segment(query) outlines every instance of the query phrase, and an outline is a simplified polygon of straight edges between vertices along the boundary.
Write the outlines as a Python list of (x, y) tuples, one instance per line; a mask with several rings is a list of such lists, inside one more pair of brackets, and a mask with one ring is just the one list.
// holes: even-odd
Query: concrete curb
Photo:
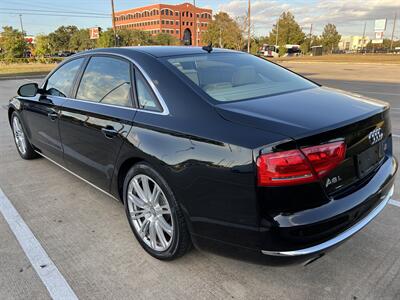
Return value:
[(43, 78), (49, 73), (42, 73), (44, 74), (40, 74), (24, 75), (14, 75), (0, 76), (0, 80), (11, 80), (26, 79)]

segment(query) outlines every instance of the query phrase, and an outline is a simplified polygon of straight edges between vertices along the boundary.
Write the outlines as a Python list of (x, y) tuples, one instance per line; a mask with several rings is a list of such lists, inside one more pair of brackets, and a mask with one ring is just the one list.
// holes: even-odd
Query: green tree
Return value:
[[(151, 36), (148, 32), (141, 30), (118, 29), (116, 32), (117, 36), (117, 46), (129, 46), (148, 45), (152, 44)], [(115, 47), (115, 41), (114, 34), (113, 30), (110, 28), (105, 31), (101, 31), (99, 39), (97, 41), (97, 47), (104, 48), (111, 47)]]
[(336, 49), (341, 38), (341, 36), (338, 32), (335, 25), (330, 23), (326, 25), (325, 24), (324, 30), (321, 36), (321, 41), (325, 51), (330, 51), (331, 54), (335, 48)]
[(322, 45), (322, 43), (319, 37), (315, 35), (312, 35), (310, 39), (310, 36), (306, 37), (304, 41), (300, 46), (301, 46), (302, 53), (306, 54), (307, 53), (311, 52), (311, 47), (314, 46), (318, 46)]
[(278, 40), (277, 42), (278, 46), (283, 47), (287, 44), (292, 44), (301, 45), (305, 39), (305, 35), (300, 26), (296, 21), (294, 15), (290, 12), (285, 12), (281, 14), (277, 23), (272, 30), (269, 35), (269, 42), (276, 44), (276, 38), (278, 35)]
[(95, 40), (90, 39), (89, 29), (82, 29), (75, 31), (70, 38), (69, 43), (69, 49), (77, 51), (80, 51), (95, 48), (96, 44)]
[(25, 52), (28, 48), (28, 45), (24, 38), (24, 36), (22, 32), (10, 26), (4, 26), (0, 36), (0, 46), (2, 54), (1, 55), (4, 59), (10, 60), (15, 58), (19, 58), (23, 57)]
[(97, 38), (97, 47), (101, 48), (105, 48), (112, 47), (115, 45), (114, 40), (114, 35), (113, 30), (109, 28), (105, 31), (100, 31), (100, 35), (98, 40)]
[(121, 30), (117, 30), (118, 40), (118, 46), (130, 46), (147, 45), (151, 44), (151, 37), (150, 33), (147, 32), (142, 30), (138, 30), (120, 29)]
[(175, 37), (169, 34), (165, 33), (158, 33), (153, 39), (154, 44), (159, 45), (179, 45), (179, 40)]
[(264, 44), (269, 44), (269, 40), (268, 37), (260, 36), (262, 37), (257, 37), (255, 36), (251, 44), (251, 53), (253, 54), (257, 54), (260, 49), (263, 45)]
[(51, 54), (50, 44), (49, 39), (47, 35), (37, 35), (35, 39), (35, 55), (41, 57)]
[(50, 47), (53, 52), (63, 50), (70, 50), (69, 46), (70, 44), (70, 40), (74, 33), (78, 31), (78, 27), (71, 25), (69, 26), (61, 26), (54, 31), (54, 32), (50, 33), (48, 37), (49, 37)]
[(211, 43), (215, 46), (218, 46), (222, 48), (227, 48), (232, 49), (241, 50), (243, 45), (243, 40), (244, 40), (241, 29), (237, 22), (230, 17), (226, 12), (220, 12), (215, 15), (213, 20), (209, 24), (207, 30), (203, 35), (203, 39), (204, 43)]

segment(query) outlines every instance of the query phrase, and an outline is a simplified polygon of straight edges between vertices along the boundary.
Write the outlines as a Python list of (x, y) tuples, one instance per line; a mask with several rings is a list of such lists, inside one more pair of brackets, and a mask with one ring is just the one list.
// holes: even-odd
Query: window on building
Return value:
[(161, 24), (165, 24), (165, 21), (163, 20), (162, 19)]
[(163, 10), (161, 10), (161, 15), (164, 15), (165, 13), (165, 11)]
[(175, 33), (178, 34), (179, 34), (179, 30), (176, 30)]
[(175, 16), (179, 16), (179, 12), (175, 12)]
[(176, 21), (175, 24), (177, 27), (179, 25), (179, 21)]

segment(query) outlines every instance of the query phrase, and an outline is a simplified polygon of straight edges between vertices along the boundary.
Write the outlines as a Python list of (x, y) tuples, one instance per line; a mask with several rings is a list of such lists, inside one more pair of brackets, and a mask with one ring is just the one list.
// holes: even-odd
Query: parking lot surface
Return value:
[[(9, 98), (14, 95), (18, 86), (33, 79), (0, 80), (0, 187), (77, 296), (82, 299), (252, 299), (400, 299), (400, 207), (391, 204), (372, 222), (364, 229), (338, 248), (308, 266), (299, 265), (280, 267), (263, 266), (199, 251), (195, 249), (182, 258), (172, 262), (161, 262), (151, 257), (143, 251), (131, 232), (122, 205), (43, 158), (27, 162), (20, 158), (15, 148), (8, 122), (5, 107)], [(0, 213), (0, 299), (45, 299), (50, 297), (42, 281), (33, 268), (4, 218)], [(336, 79), (322, 79), (321, 84), (344, 89), (387, 101), (392, 104), (393, 133), (400, 136), (400, 84), (369, 81), (352, 81)], [(395, 153), (399, 158), (400, 138), (394, 137)], [(394, 198), (400, 200), (400, 193), (396, 188)]]

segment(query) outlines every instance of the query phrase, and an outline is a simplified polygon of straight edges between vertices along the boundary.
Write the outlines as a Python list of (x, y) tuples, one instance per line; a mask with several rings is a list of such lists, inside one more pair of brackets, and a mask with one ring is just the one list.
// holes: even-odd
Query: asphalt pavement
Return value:
[[(345, 243), (308, 266), (297, 265), (282, 267), (265, 266), (219, 256), (194, 249), (181, 259), (171, 262), (160, 262), (144, 252), (132, 234), (127, 222), (122, 205), (44, 159), (25, 161), (18, 156), (8, 124), (5, 107), (9, 98), (14, 95), (18, 86), (35, 79), (0, 80), (0, 187), (41, 246), (77, 296), (82, 299), (277, 299), (400, 299), (400, 207), (396, 206), (399, 202), (388, 205), (382, 213), (364, 229)], [(42, 299), (51, 298), (48, 290), (22, 249), (9, 224), (0, 213), (0, 299)], [(323, 79), (322, 84), (390, 102), (392, 106), (392, 125), (394, 133), (400, 135), (400, 92), (398, 83)], [(400, 138), (395, 137), (395, 153), (399, 158)], [(400, 195), (396, 188), (394, 199), (400, 199)]]

